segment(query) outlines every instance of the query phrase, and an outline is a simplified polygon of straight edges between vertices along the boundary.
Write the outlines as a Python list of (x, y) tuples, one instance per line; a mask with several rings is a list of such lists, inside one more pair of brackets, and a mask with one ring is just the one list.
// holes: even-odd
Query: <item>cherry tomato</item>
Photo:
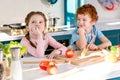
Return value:
[(116, 45), (119, 47), (117, 48), (120, 48), (120, 44)]
[(43, 60), (41, 61), (40, 62), (39, 66), (40, 68), (41, 69), (46, 71), (47, 69), (48, 63), (49, 65), (49, 60)]
[(67, 58), (72, 58), (74, 55), (74, 50), (72, 50), (68, 49), (65, 54)]
[(40, 69), (45, 70), (46, 71), (48, 66), (50, 62), (54, 62), (55, 64), (55, 60), (41, 60), (39, 64)]

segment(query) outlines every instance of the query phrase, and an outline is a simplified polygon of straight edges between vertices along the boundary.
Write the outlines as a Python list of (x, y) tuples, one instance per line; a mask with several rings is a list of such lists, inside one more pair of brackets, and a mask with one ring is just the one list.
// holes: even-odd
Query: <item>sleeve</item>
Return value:
[(36, 48), (32, 46), (31, 45), (29, 41), (24, 37), (23, 37), (20, 43), (25, 46), (26, 46), (27, 50), (27, 52), (34, 56), (35, 57), (40, 57), (38, 58), (43, 57), (44, 57), (44, 52), (45, 52), (44, 48), (44, 44), (43, 40), (37, 40), (37, 44)]
[(75, 43), (79, 38), (77, 32), (77, 28), (72, 32), (71, 43), (69, 44), (73, 45), (77, 45)]
[(98, 39), (99, 39), (103, 36), (105, 35), (96, 27), (94, 28), (95, 30), (95, 34)]
[(48, 44), (57, 50), (61, 50), (62, 51), (62, 55), (64, 55), (67, 49), (67, 47), (66, 47), (62, 44), (55, 40), (52, 36), (48, 35), (47, 36), (48, 40)]

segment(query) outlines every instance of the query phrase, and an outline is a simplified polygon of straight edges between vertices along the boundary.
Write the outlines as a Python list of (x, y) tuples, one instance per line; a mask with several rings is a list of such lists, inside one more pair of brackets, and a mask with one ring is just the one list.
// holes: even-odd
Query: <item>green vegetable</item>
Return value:
[(115, 46), (110, 46), (110, 51), (115, 52), (113, 53), (117, 53), (117, 47)]
[(5, 47), (3, 43), (0, 43), (0, 48), (4, 49)]
[(2, 48), (4, 52), (4, 54), (5, 54), (7, 58), (11, 58), (10, 49), (12, 47), (20, 47), (21, 49), (20, 54), (21, 56), (25, 54), (26, 53), (27, 53), (26, 47), (19, 43), (20, 42), (14, 41), (10, 41), (10, 43), (6, 44), (0, 43), (0, 48)]

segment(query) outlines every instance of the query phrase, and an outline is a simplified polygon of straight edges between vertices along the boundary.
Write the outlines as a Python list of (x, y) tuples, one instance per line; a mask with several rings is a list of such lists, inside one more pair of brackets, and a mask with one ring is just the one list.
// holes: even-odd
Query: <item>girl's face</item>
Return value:
[(84, 28), (86, 32), (87, 30), (88, 34), (91, 30), (92, 29), (92, 25), (96, 24), (95, 23), (95, 21), (92, 21), (92, 20), (89, 14), (84, 14), (86, 15), (82, 14), (78, 14), (77, 18), (77, 22), (78, 26)]
[(45, 23), (44, 18), (40, 15), (36, 14), (31, 17), (27, 27), (27, 30), (30, 31), (33, 29), (37, 29), (41, 31), (42, 33), (45, 29)]

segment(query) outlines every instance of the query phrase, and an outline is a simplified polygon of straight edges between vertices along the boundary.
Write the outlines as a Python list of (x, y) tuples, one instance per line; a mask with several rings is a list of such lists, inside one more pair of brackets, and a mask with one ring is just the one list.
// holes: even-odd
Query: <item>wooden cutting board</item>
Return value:
[[(99, 51), (89, 51), (87, 52), (87, 56), (83, 58), (80, 57), (81, 51), (75, 51), (75, 54), (73, 58), (68, 58), (64, 55), (58, 56), (56, 56), (56, 59), (61, 60), (66, 60), (64, 61), (75, 65), (77, 65), (84, 66), (90, 64), (96, 63), (104, 61), (104, 57), (99, 54), (103, 54)], [(91, 55), (91, 56), (90, 57), (90, 55)]]

